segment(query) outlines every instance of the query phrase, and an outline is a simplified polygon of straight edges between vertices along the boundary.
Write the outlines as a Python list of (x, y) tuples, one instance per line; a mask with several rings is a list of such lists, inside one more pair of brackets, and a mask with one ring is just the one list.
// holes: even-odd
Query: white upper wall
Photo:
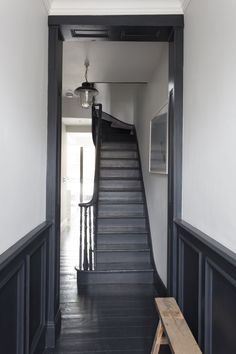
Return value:
[(23, 0), (19, 1), (2, 1), (0, 15), (0, 31), (4, 37), (1, 42), (0, 71), (0, 113), (1, 121), (0, 162), (1, 169), (0, 180), (0, 197), (1, 203), (0, 222), (1, 226), (0, 241), (0, 254), (31, 230), (45, 220), (46, 169), (46, 152), (47, 92), (47, 53), (48, 49), (47, 42), (48, 33), (47, 26), (47, 13), (42, 1)]
[(84, 62), (87, 57), (90, 63), (88, 74), (88, 81), (95, 83), (129, 83), (148, 82), (160, 56), (160, 50), (161, 46), (154, 42), (141, 42), (97, 41), (69, 41), (63, 43), (63, 94), (69, 90), (74, 91), (85, 79), (85, 69)]
[(226, 2), (221, 0), (192, 0), (185, 13), (185, 44), (184, 67), (184, 134), (183, 167), (183, 219), (207, 234), (230, 249), (236, 252), (236, 206), (235, 202), (236, 188), (236, 108), (235, 104), (236, 62), (236, 33), (235, 29), (236, 17), (236, 0), (230, 0)]
[(120, 1), (102, 0), (99, 1), (95, 0), (85, 0), (87, 1), (79, 0), (44, 0), (47, 7), (50, 15), (101, 15), (140, 14), (182, 14), (185, 8), (190, 0), (146, 0), (145, 2), (142, 0), (118, 0)]
[(167, 285), (167, 195), (168, 179), (167, 175), (154, 174), (149, 172), (149, 153), (150, 131), (150, 121), (161, 109), (168, 101), (168, 44), (162, 44), (162, 54), (157, 64), (156, 70), (153, 73), (152, 78), (146, 87), (143, 87), (138, 97), (137, 114), (135, 121), (141, 158), (143, 176), (145, 187), (151, 232), (154, 256), (157, 270), (163, 282)]

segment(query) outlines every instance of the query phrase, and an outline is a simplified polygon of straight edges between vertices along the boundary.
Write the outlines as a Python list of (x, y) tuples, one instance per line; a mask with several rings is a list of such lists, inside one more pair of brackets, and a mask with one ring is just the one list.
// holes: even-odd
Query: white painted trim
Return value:
[(159, 15), (157, 14), (164, 15), (168, 15), (172, 14), (174, 15), (183, 14), (183, 10), (182, 9), (178, 7), (167, 9), (160, 8), (156, 8), (148, 9), (147, 7), (138, 9), (133, 8), (129, 9), (128, 8), (124, 9), (119, 8), (115, 9), (114, 8), (110, 9), (92, 8), (94, 9), (88, 8), (89, 9), (83, 8), (84, 9), (74, 8), (54, 8), (52, 7), (49, 12), (49, 15), (59, 16), (62, 15), (75, 15), (73, 16), (80, 15)]
[(79, 0), (44, 0), (50, 3), (51, 2), (50, 10), (49, 14), (52, 15), (121, 15), (158, 14), (183, 14), (182, 3), (185, 0), (146, 0), (145, 2), (140, 0), (99, 0), (101, 1), (89, 0), (85, 1)]

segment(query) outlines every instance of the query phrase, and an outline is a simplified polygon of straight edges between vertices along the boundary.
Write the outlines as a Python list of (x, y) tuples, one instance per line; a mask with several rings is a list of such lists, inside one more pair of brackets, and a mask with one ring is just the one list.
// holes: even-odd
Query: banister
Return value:
[(92, 107), (92, 126), (93, 140), (95, 141), (96, 151), (95, 161), (94, 184), (93, 194), (90, 201), (86, 202), (79, 203), (80, 211), (80, 235), (79, 264), (80, 270), (86, 270), (84, 271), (93, 270), (96, 268), (96, 230), (97, 210), (98, 192), (99, 171), (100, 163), (100, 154), (102, 135), (102, 104), (94, 104)]
[(96, 145), (95, 143), (96, 149), (95, 165), (94, 182), (94, 186), (93, 195), (90, 201), (89, 201), (85, 203), (79, 203), (80, 208), (81, 207), (88, 207), (92, 206), (97, 203), (98, 191), (98, 181), (99, 173), (100, 153), (101, 142), (102, 124), (102, 105), (100, 104), (94, 104), (92, 108), (92, 115), (93, 125), (96, 118), (96, 107), (98, 107), (98, 111), (97, 124), (96, 123), (94, 129), (97, 130), (96, 135)]

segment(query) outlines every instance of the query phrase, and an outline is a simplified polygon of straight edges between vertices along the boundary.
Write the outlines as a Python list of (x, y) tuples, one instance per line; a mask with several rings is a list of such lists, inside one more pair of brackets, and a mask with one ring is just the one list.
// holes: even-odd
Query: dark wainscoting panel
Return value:
[(226, 248), (206, 235), (182, 220), (175, 220), (177, 231), (178, 246), (176, 250), (178, 262), (177, 276), (178, 290), (178, 301), (188, 323), (204, 354), (232, 354), (236, 352), (236, 337), (235, 333), (236, 323), (236, 255)]
[(46, 309), (46, 293), (47, 281), (46, 277), (47, 271), (47, 253), (50, 223), (45, 222), (31, 232), (0, 256), (0, 353), (8, 354), (32, 354), (41, 353), (45, 347)]

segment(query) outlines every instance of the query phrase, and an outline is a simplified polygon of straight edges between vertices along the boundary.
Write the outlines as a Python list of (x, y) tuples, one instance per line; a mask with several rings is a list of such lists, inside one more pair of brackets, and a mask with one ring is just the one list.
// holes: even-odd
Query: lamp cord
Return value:
[(88, 72), (89, 62), (88, 58), (86, 58), (84, 64), (86, 68), (85, 73), (85, 79), (87, 83), (88, 81)]

